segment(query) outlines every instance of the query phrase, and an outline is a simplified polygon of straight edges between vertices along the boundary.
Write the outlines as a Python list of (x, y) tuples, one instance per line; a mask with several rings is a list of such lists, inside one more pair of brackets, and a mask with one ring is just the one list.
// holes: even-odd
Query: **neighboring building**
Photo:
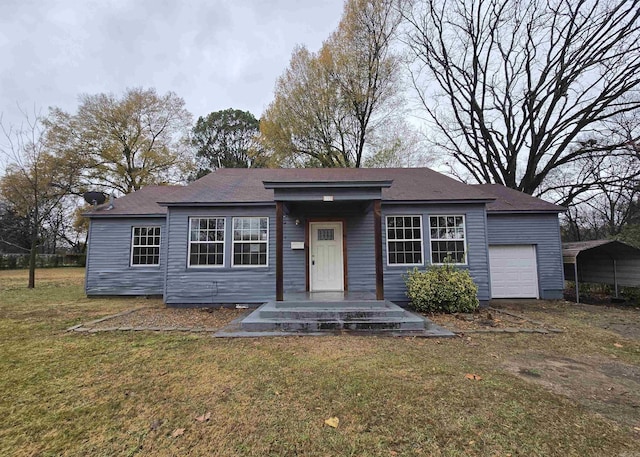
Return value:
[(86, 213), (90, 220), (86, 284), (86, 295), (162, 295), (166, 304), (173, 306), (237, 303), (261, 303), (301, 291), (341, 291), (369, 293), (397, 303), (406, 303), (404, 276), (408, 270), (449, 261), (469, 270), (477, 285), (480, 302), (503, 297), (562, 298), (563, 268), (558, 214), (564, 208), (498, 185), (467, 185), (426, 168), (403, 169), (220, 169), (184, 187), (150, 186)]

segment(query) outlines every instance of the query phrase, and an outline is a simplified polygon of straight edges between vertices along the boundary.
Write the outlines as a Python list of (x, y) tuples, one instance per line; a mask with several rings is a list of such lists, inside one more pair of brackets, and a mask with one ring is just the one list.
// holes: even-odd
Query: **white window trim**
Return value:
[[(188, 219), (188, 230), (187, 241), (188, 245), (187, 256), (187, 268), (199, 269), (224, 268), (226, 264), (226, 250), (227, 228), (227, 224), (226, 217), (222, 216), (190, 216)], [(205, 242), (203, 243), (216, 244), (223, 244), (223, 249), (222, 253), (223, 257), (223, 262), (219, 265), (191, 265), (191, 250), (192, 244), (200, 241), (191, 241), (191, 225), (193, 219), (222, 219), (224, 222), (224, 238), (222, 242), (217, 241), (211, 242)]]
[[(231, 253), (230, 251), (232, 268), (246, 269), (249, 268), (267, 268), (269, 265), (269, 246), (270, 230), (270, 218), (267, 216), (238, 216), (232, 217), (231, 226)], [(245, 219), (250, 218), (267, 219), (267, 236), (265, 241), (260, 240), (246, 241), (238, 240), (237, 242), (234, 238), (234, 221), (237, 219)], [(241, 244), (244, 243), (266, 243), (266, 264), (254, 265), (236, 265), (235, 262), (234, 248), (235, 244)]]
[[(160, 266), (161, 249), (162, 239), (162, 227), (158, 225), (136, 225), (131, 227), (131, 237), (130, 260), (130, 267), (135, 268), (142, 268), (147, 267), (152, 268), (156, 268)], [(135, 231), (136, 228), (154, 228), (152, 229), (159, 228), (160, 230), (160, 244), (156, 245), (134, 245)], [(133, 264), (134, 255), (134, 251), (135, 247), (158, 247), (158, 264)]]
[[(407, 214), (390, 214), (385, 216), (385, 229), (387, 266), (392, 267), (420, 266), (423, 266), (425, 261), (424, 237), (423, 226), (424, 228), (422, 215), (416, 214), (411, 215)], [(421, 253), (422, 263), (390, 263), (390, 257), (389, 242), (402, 241), (416, 241), (415, 239), (407, 240), (401, 239), (403, 240), (389, 240), (388, 235), (388, 219), (391, 217), (395, 218), (404, 217), (420, 217), (420, 233)]]
[[(464, 245), (464, 254), (465, 262), (463, 263), (453, 262), (455, 263), (449, 263), (449, 265), (458, 265), (465, 266), (469, 265), (468, 260), (469, 255), (467, 243), (467, 233), (466, 214), (428, 214), (429, 224), (429, 260), (431, 265), (440, 266), (445, 265), (445, 263), (431, 263), (432, 259), (432, 241), (463, 241)], [(433, 217), (463, 217), (463, 224), (464, 238), (463, 240), (455, 239), (441, 239), (437, 238), (433, 239), (431, 237), (431, 231), (430, 218)]]

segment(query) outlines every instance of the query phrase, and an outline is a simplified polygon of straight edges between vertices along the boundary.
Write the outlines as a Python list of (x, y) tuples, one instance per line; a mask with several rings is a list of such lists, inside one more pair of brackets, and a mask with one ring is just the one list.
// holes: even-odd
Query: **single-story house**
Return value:
[(168, 306), (208, 306), (213, 304), (256, 303), (283, 299), (287, 294), (334, 291), (352, 294), (363, 293), (402, 304), (407, 302), (403, 277), (409, 269), (451, 262), (469, 271), (478, 287), (478, 299), (485, 304), (492, 298), (524, 297), (550, 299), (563, 297), (563, 265), (558, 214), (564, 208), (499, 185), (468, 185), (426, 168), (397, 169), (220, 169), (186, 186), (149, 186), (87, 212), (90, 222), (85, 286), (87, 295), (162, 295)]

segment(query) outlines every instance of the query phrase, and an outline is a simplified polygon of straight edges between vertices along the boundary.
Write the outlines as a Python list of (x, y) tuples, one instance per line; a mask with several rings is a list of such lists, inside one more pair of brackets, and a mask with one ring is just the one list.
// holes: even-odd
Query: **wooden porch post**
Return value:
[(374, 215), (374, 236), (375, 252), (376, 300), (384, 300), (383, 270), (382, 259), (382, 239), (381, 200), (374, 200), (374, 205), (373, 209)]
[(283, 301), (283, 202), (277, 200), (276, 205), (276, 301)]

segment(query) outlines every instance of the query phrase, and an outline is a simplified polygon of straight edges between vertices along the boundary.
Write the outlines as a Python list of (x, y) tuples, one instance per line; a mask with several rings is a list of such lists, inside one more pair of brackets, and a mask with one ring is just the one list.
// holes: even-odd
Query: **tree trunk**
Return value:
[(30, 256), (29, 261), (29, 271), (28, 288), (31, 289), (35, 288), (35, 273), (36, 265), (37, 243), (37, 236), (34, 236), (31, 242)]

